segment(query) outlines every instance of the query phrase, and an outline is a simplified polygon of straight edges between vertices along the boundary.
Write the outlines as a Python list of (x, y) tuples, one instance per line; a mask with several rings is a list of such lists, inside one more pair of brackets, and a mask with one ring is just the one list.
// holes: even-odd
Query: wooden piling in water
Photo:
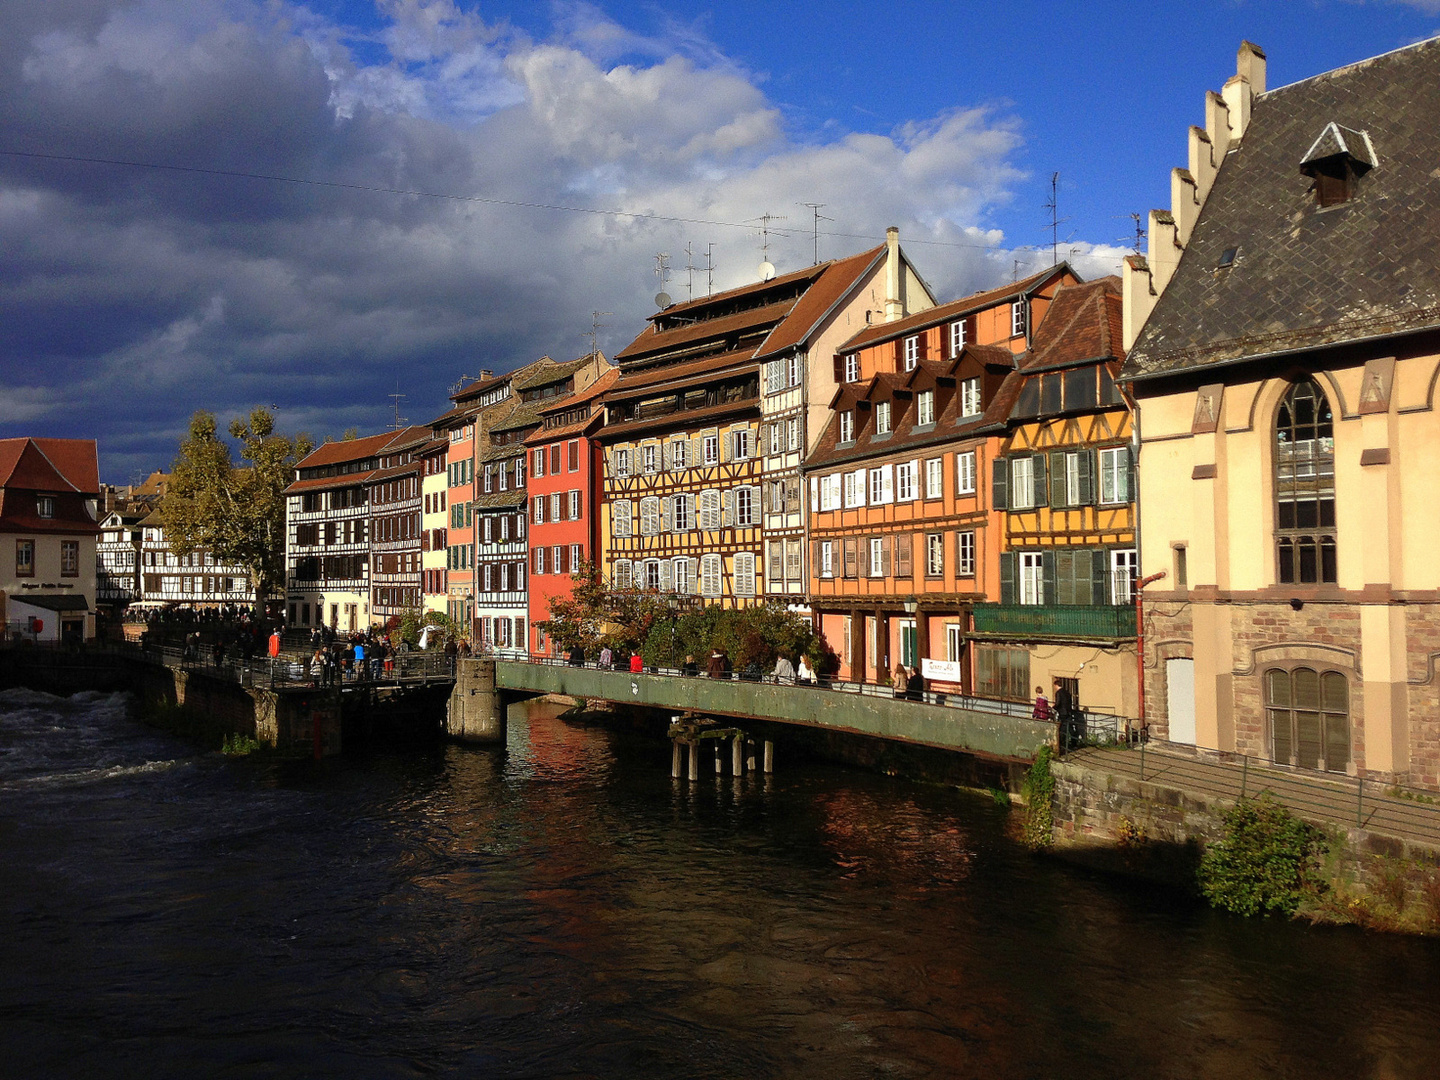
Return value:
[(688, 754), (688, 779), (691, 781), (698, 781), (698, 751), (699, 747), (698, 740), (687, 740)]
[(672, 755), (671, 772), (672, 778), (677, 779), (681, 777), (681, 746), (679, 740), (672, 740)]
[(768, 775), (773, 773), (774, 755), (774, 748), (773, 741), (769, 740), (765, 740), (763, 744), (763, 763), (764, 773)]
[(732, 741), (732, 774), (738, 778), (743, 775), (742, 747), (742, 736), (737, 734)]

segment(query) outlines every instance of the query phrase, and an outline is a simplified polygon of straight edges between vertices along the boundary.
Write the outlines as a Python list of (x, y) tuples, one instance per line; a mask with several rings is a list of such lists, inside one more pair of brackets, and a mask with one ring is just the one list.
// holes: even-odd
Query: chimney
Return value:
[(493, 374), (492, 370), (488, 369), (481, 369), (479, 377), (482, 380), (491, 378)]
[(899, 245), (899, 228), (891, 225), (886, 232), (887, 244), (885, 322), (892, 322), (903, 318), (905, 313), (904, 280)]

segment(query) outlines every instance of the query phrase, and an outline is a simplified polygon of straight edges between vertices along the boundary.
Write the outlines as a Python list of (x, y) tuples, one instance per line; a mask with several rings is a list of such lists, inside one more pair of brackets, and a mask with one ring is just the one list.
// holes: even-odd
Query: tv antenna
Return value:
[(477, 381), (478, 377), (467, 374), (462, 374), (449, 388), (449, 393), (452, 397), (456, 393), (469, 382)]
[(761, 223), (762, 247), (762, 261), (757, 270), (761, 281), (768, 281), (774, 278), (776, 271), (774, 266), (768, 259), (769, 238), (771, 222), (788, 220), (785, 216), (773, 215), (769, 211), (757, 218), (749, 220)]
[(819, 203), (803, 203), (802, 205), (812, 209), (813, 217), (812, 231), (813, 245), (813, 262), (818, 265), (820, 261), (818, 251), (819, 222), (824, 221), (832, 222), (835, 220), (819, 213), (820, 209), (827, 205)]
[(590, 356), (592, 357), (598, 354), (598, 329), (609, 326), (599, 321), (602, 317), (615, 314), (612, 312), (592, 311), (592, 330), (582, 333), (581, 337), (589, 337), (591, 343)]
[(692, 243), (688, 241), (685, 247), (686, 260), (686, 264), (684, 268), (687, 274), (687, 291), (689, 300), (694, 300), (694, 277), (695, 271), (699, 268), (694, 265), (693, 258)]
[(713, 243), (707, 243), (706, 257), (707, 287), (707, 297), (713, 294), (713, 274), (715, 267), (713, 259)]
[(657, 253), (655, 257), (656, 265), (654, 272), (660, 280), (660, 290), (656, 295), (654, 299), (657, 308), (662, 309), (669, 307), (673, 302), (669, 294), (664, 291), (665, 284), (669, 279), (671, 271), (669, 265), (670, 257), (668, 253)]
[(1067, 222), (1068, 218), (1058, 218), (1058, 190), (1059, 172), (1053, 172), (1051, 180), (1051, 194), (1049, 200), (1044, 204), (1044, 208), (1050, 211), (1050, 229), (1052, 233), (1052, 265), (1058, 264), (1058, 225)]
[(1132, 220), (1134, 224), (1133, 249), (1134, 254), (1138, 256), (1142, 251), (1142, 247), (1146, 238), (1146, 230), (1142, 223), (1143, 219), (1141, 214), (1132, 212), (1129, 216)]
[(404, 418), (400, 416), (400, 402), (408, 396), (399, 392), (399, 385), (397, 381), (397, 392), (387, 395), (392, 400), (394, 419), (393, 430), (399, 431), (404, 425), (408, 423), (408, 418)]

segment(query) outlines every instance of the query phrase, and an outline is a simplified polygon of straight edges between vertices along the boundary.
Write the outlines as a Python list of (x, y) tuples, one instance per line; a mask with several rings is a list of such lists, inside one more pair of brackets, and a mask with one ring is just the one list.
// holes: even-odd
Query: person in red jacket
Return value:
[(268, 643), (268, 653), (271, 658), (278, 658), (280, 653), (281, 641), (281, 636), (278, 628), (273, 631)]
[(630, 661), (630, 671), (633, 673), (643, 673), (643, 660), (641, 654), (637, 652), (632, 654)]

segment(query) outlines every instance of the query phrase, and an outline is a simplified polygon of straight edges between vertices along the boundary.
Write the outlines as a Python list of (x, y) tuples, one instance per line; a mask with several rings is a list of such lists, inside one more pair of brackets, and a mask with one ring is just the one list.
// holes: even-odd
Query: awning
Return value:
[(9, 598), (10, 602), (17, 603), (56, 612), (86, 612), (90, 611), (88, 601), (84, 595), (64, 594), (41, 594), (24, 593), (16, 595), (12, 593)]

